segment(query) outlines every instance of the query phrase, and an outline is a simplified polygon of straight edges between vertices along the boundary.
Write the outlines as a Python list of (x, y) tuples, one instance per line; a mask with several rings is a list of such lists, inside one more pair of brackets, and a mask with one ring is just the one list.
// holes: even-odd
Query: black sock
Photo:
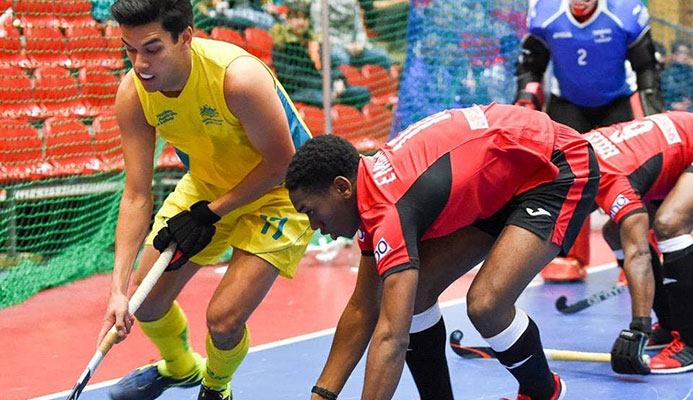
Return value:
[(453, 398), (445, 351), (447, 339), (444, 321), (442, 317), (439, 321), (431, 327), (419, 332), (410, 334), (409, 348), (406, 354), (406, 362), (413, 377), (420, 395), (420, 400), (452, 400)]
[(663, 282), (663, 274), (662, 265), (659, 259), (659, 256), (654, 248), (650, 245), (651, 260), (655, 282), (655, 293), (653, 305), (653, 309), (660, 327), (667, 330), (671, 330), (671, 315), (669, 299), (668, 289)]
[[(519, 393), (527, 395), (536, 400), (550, 399), (554, 392), (555, 388), (553, 378), (543, 351), (539, 331), (533, 320), (529, 317), (529, 324), (526, 330), (514, 344), (508, 349), (502, 352), (496, 352), (497, 357), (500, 361), (516, 379), (520, 383)], [(510, 368), (514, 365), (520, 363), (516, 368)]]
[(689, 345), (693, 345), (693, 298), (692, 294), (693, 292), (693, 244), (684, 249), (668, 253), (664, 253), (663, 273), (665, 278), (674, 280), (674, 282), (668, 282), (664, 285), (668, 294), (671, 329), (679, 332), (683, 341)]

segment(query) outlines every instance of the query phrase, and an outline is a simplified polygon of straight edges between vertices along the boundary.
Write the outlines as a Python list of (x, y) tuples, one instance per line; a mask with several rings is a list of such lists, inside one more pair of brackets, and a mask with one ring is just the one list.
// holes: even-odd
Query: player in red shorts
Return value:
[[(621, 332), (612, 349), (612, 366), (616, 372), (631, 373), (673, 373), (693, 370), (693, 315), (693, 238), (690, 234), (693, 226), (693, 112), (670, 112), (594, 130), (586, 134), (597, 154), (602, 175), (596, 202), (612, 219), (604, 228), (605, 238), (620, 259), (625, 259), (624, 265), (632, 300), (632, 321), (628, 329)], [(654, 304), (660, 327), (672, 331), (673, 341), (647, 364), (643, 362), (641, 356), (651, 331), (650, 313)], [(648, 233), (652, 224), (664, 259), (660, 271), (658, 255), (649, 248)]]
[(296, 209), (308, 216), (312, 227), (332, 236), (358, 237), (362, 255), (355, 290), (340, 319), (325, 367), (313, 391), (312, 400), (335, 399), (370, 341), (362, 399), (374, 400), (391, 399), (406, 361), (423, 400), (453, 399), (445, 353), (446, 333), (437, 297), (454, 281), (485, 259), (467, 294), (467, 313), (475, 326), (520, 385), (518, 400), (555, 400), (563, 398), (566, 384), (548, 368), (537, 325), (521, 310), (513, 306), (519, 294), (548, 262), (570, 247), (592, 205), (598, 186), (598, 164), (589, 144), (572, 129), (552, 121), (545, 114), (520, 107), (494, 104), (440, 112), (409, 126), (372, 157), (361, 157), (349, 142), (335, 135), (318, 136), (300, 147), (289, 166), (285, 184)]

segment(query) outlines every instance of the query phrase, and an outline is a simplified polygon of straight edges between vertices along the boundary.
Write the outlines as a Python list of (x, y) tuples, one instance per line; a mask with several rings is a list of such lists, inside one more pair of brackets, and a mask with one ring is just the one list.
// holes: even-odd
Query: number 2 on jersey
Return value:
[(587, 58), (587, 53), (586, 49), (582, 48), (581, 48), (577, 50), (578, 56), (577, 61), (578, 65), (583, 66), (587, 65), (586, 56)]

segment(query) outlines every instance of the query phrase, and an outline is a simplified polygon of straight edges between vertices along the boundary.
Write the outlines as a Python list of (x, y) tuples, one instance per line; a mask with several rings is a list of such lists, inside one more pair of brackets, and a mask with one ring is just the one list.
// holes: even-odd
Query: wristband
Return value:
[(310, 392), (317, 394), (325, 399), (330, 400), (336, 400), (337, 398), (337, 394), (326, 389), (318, 386), (313, 386), (313, 387)]

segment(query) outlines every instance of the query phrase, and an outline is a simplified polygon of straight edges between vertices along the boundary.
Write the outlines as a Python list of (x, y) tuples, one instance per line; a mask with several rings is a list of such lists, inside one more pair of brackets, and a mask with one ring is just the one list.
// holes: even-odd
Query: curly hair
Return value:
[(344, 138), (334, 135), (321, 135), (309, 140), (299, 148), (293, 157), (288, 167), (285, 185), (288, 190), (292, 191), (300, 188), (309, 192), (321, 192), (328, 188), (336, 176), (344, 176), (351, 179), (356, 177), (360, 155), (351, 143)]

